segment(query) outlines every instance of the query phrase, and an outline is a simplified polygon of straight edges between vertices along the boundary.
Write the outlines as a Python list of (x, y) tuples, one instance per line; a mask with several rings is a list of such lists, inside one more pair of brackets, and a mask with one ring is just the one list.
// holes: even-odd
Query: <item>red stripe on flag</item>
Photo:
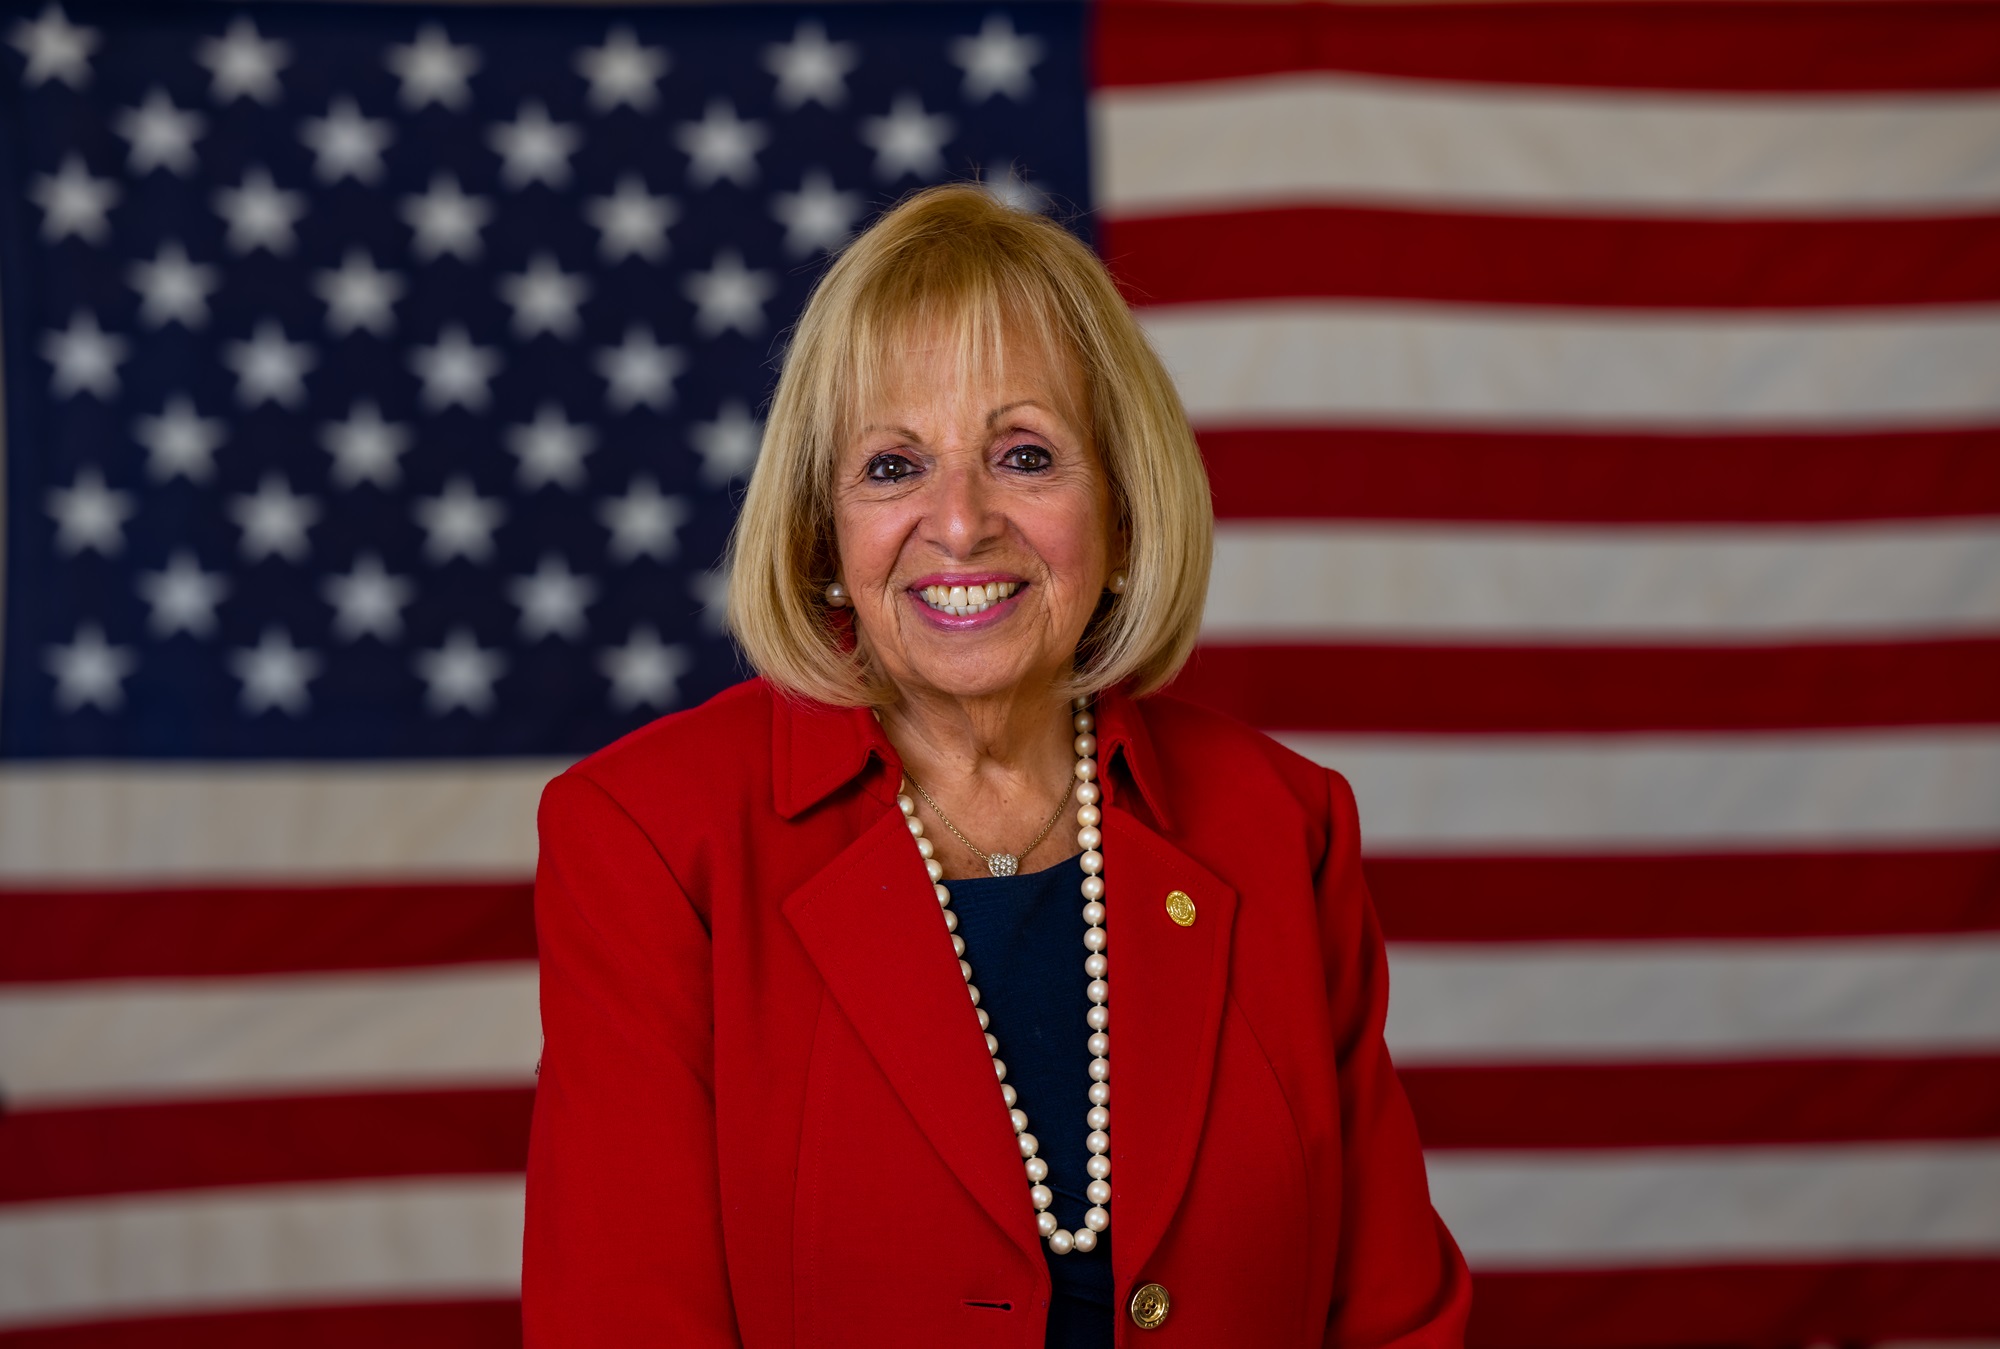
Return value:
[(2000, 86), (2000, 9), (1956, 3), (1730, 4), (1637, 3), (1379, 6), (1363, 5), (1158, 4), (1143, 0), (1106, 0), (1095, 7), (1094, 82), (1099, 87), (1221, 80), (1294, 72), (1339, 71), (1429, 79), (1611, 88), (1812, 92), (1973, 89)]
[(1388, 940), (1399, 942), (1801, 938), (2000, 931), (2000, 850), (1922, 852), (1844, 852), (1691, 856), (1369, 857), (1363, 865)]
[(1846, 1343), (1921, 1336), (1990, 1335), (2000, 1326), (1994, 1290), (2000, 1287), (2000, 1259), (1966, 1259), (1758, 1265), (1601, 1271), (1477, 1273), (1468, 1343), (1474, 1349), (1602, 1349), (1606, 1346), (1799, 1345), (1819, 1341)]
[(0, 949), (0, 982), (101, 978), (190, 977), (349, 969), (375, 969), (535, 958), (531, 884), (525, 883), (328, 886), (209, 886), (180, 888), (0, 890), (0, 930), (10, 934)]
[(1975, 301), (2000, 298), (2000, 218), (1797, 220), (1622, 219), (1438, 213), (1357, 207), (1301, 207), (1239, 212), (1107, 220), (1100, 228), (1102, 250), (1129, 301), (1142, 305), (1312, 297), (1678, 309), (1829, 307)]
[(1242, 519), (1405, 519), (1528, 522), (1665, 523), (1769, 523), (2000, 515), (2000, 427), (1826, 434), (1696, 435), (1294, 426), (1198, 429), (1218, 517)]
[(1738, 647), (1507, 647), (1351, 645), (1209, 645), (1200, 647), (1173, 686), (1176, 694), (1269, 730), (1400, 732), (1535, 732), (1694, 731), (2000, 723), (2000, 637), (1957, 640)]
[(372, 1349), (512, 1349), (522, 1343), (519, 1302), (515, 1300), (291, 1307), (0, 1331), (0, 1345), (10, 1349), (273, 1349), (351, 1349), (360, 1344)]
[(525, 1169), (533, 1089), (505, 1088), (151, 1103), (103, 1107), (16, 1111), (0, 1115), (0, 1203), (19, 1203), (104, 1194), (405, 1176), (512, 1174)]
[(2000, 1056), (1769, 1062), (1611, 1064), (1400, 1068), (1398, 1075), (1411, 1101), (1426, 1149), (1554, 1149), (1824, 1143), (2000, 1137)]

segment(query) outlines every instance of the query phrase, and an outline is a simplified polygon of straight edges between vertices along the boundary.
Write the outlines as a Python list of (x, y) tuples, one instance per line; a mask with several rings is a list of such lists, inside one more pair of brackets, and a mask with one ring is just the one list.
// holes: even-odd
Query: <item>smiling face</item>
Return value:
[(857, 431), (840, 447), (833, 466), (834, 522), (841, 578), (852, 600), (861, 640), (882, 672), (901, 689), (968, 698), (1000, 695), (1017, 688), (1039, 691), (1066, 675), (1107, 582), (1116, 552), (1109, 485), (1085, 420), (1089, 400), (1075, 364), (1009, 327), (1003, 338), (1004, 358), (968, 378), (955, 344), (942, 340), (915, 343), (885, 372), (876, 396), (858, 409)]

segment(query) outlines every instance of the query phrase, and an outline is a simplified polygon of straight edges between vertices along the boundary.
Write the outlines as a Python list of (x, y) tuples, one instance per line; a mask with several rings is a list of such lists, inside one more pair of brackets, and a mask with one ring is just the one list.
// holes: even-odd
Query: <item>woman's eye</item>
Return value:
[(1037, 472), (1050, 467), (1053, 458), (1045, 448), (1034, 444), (1021, 444), (1009, 449), (1002, 458), (1007, 467), (1030, 472)]
[(883, 482), (897, 482), (916, 471), (916, 466), (906, 458), (897, 454), (880, 454), (871, 459), (866, 467), (865, 473), (869, 480)]

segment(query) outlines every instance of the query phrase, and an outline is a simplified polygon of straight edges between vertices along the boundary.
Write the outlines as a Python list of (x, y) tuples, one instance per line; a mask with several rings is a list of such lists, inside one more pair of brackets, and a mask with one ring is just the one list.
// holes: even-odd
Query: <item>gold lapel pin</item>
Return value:
[(1192, 926), (1196, 919), (1196, 907), (1189, 895), (1179, 890), (1173, 890), (1167, 897), (1165, 903), (1166, 911), (1173, 922), (1182, 927)]

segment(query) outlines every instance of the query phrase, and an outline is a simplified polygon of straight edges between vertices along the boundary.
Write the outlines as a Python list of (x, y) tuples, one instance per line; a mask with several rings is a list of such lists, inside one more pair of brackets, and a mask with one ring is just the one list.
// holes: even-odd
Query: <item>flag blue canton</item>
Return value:
[(755, 450), (782, 337), (832, 251), (886, 203), (925, 183), (975, 176), (1018, 201), (1081, 216), (1088, 195), (1081, 7), (1050, 4), (558, 8), (0, 4), (0, 303), (6, 371), (6, 541), (0, 757), (378, 757), (580, 753), (743, 677), (718, 621), (717, 562)]

